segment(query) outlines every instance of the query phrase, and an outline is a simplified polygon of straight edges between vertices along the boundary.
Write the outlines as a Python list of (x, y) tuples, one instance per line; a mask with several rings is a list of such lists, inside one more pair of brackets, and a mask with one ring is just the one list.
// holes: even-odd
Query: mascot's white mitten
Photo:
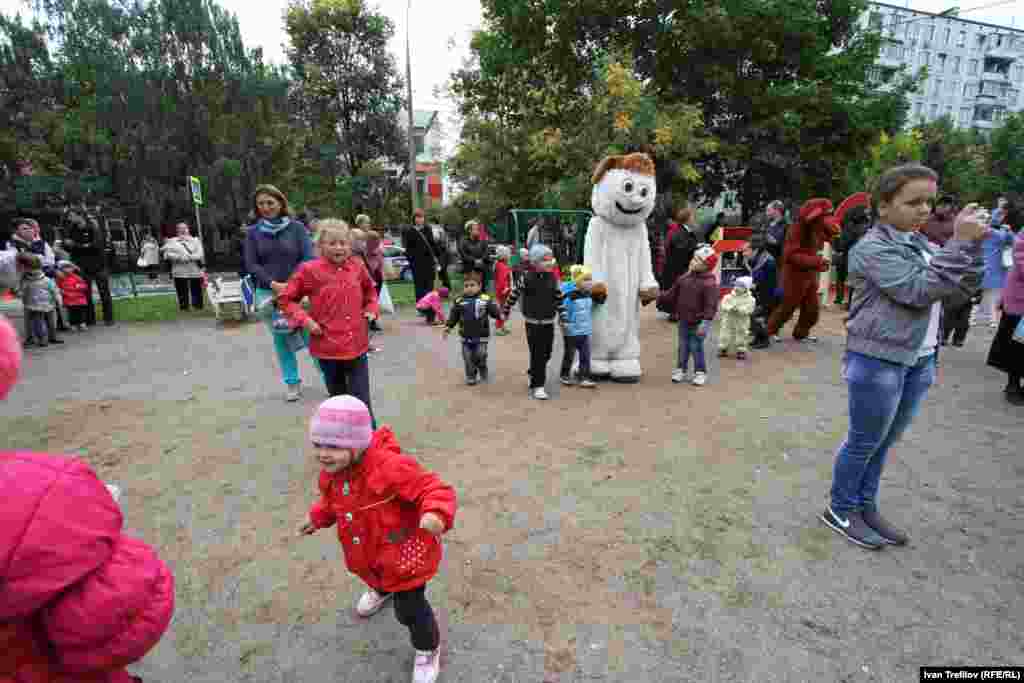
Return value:
[(656, 195), (655, 167), (652, 159), (645, 154), (636, 153), (624, 156), (610, 156), (601, 161), (593, 174), (592, 207), (595, 215), (591, 218), (585, 238), (584, 264), (591, 268), (594, 281), (607, 283), (608, 295), (605, 305), (594, 309), (591, 360), (591, 374), (623, 382), (637, 382), (642, 374), (640, 363), (639, 316), (641, 300), (645, 305), (656, 298), (658, 290), (652, 267), (646, 222), (654, 207)]

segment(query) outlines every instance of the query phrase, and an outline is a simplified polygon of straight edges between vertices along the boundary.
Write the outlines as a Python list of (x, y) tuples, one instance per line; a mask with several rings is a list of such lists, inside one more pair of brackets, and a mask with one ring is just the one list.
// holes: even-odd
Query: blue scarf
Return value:
[(256, 224), (260, 231), (275, 236), (285, 229), (291, 222), (290, 216), (280, 216), (274, 219), (261, 218)]

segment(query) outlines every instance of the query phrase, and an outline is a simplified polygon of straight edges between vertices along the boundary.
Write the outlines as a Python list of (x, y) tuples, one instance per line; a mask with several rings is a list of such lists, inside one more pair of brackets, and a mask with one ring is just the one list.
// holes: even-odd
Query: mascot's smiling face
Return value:
[(594, 213), (615, 225), (626, 227), (632, 227), (643, 224), (652, 212), (655, 204), (656, 190), (654, 163), (647, 155), (638, 153), (625, 156), (606, 157), (598, 166), (593, 176), (592, 206)]

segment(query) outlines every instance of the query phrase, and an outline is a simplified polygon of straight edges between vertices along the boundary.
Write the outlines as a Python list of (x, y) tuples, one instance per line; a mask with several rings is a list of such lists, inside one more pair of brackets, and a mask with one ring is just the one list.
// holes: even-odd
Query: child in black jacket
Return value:
[(464, 277), (464, 294), (456, 299), (451, 309), (444, 334), (446, 338), (455, 326), (459, 324), (462, 341), (462, 349), (466, 373), (466, 384), (471, 386), (488, 380), (488, 346), (490, 334), (490, 323), (489, 318), (502, 319), (502, 314), (495, 301), (485, 294), (481, 294), (482, 276), (479, 272), (467, 272)]
[(554, 338), (554, 328), (563, 296), (554, 273), (557, 264), (549, 247), (536, 243), (529, 251), (529, 258), (532, 269), (525, 274), (522, 286), (515, 289), (505, 303), (503, 314), (506, 319), (512, 306), (522, 297), (522, 311), (526, 325), (527, 339), (530, 352), (530, 388), (533, 398), (544, 400), (549, 398), (545, 388), (547, 364), (551, 358)]

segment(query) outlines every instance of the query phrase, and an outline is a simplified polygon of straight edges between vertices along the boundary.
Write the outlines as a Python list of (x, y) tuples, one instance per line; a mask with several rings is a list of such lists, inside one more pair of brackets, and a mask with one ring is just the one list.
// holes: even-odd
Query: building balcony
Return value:
[(985, 81), (1002, 83), (1009, 82), (1009, 77), (1008, 73), (996, 71), (984, 71), (981, 75), (981, 80)]
[(996, 59), (1004, 61), (1012, 61), (1019, 58), (1022, 54), (1019, 50), (1005, 46), (1001, 46), (985, 50), (984, 55), (985, 59)]

